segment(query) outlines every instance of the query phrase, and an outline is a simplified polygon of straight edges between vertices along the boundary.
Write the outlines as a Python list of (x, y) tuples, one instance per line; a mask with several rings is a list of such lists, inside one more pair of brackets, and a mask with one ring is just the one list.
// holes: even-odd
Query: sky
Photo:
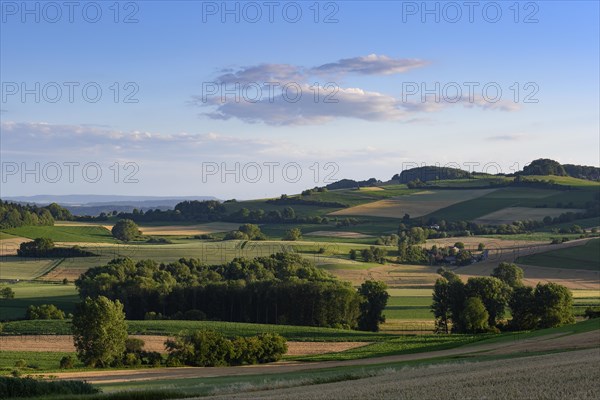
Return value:
[(175, 196), (213, 196), (223, 199), (262, 198), (294, 193), (345, 178), (387, 180), (404, 169), (426, 164), (508, 174), (539, 158), (555, 158), (558, 162), (600, 166), (599, 63), (599, 1), (488, 2), (336, 1), (205, 1), (41, 2), (1, 1), (0, 46), (0, 152), (2, 168), (2, 196), (49, 194), (105, 194)]

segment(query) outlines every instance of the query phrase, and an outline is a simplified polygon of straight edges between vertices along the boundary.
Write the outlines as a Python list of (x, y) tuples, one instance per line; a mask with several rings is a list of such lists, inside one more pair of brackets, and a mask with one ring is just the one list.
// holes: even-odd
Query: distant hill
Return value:
[(523, 171), (517, 173), (517, 175), (529, 176), (532, 175), (543, 175), (568, 176), (581, 179), (592, 180), (600, 180), (600, 168), (591, 166), (586, 166), (570, 164), (561, 164), (555, 160), (547, 159), (538, 159), (533, 161), (528, 165), (523, 168)]
[(155, 206), (172, 204), (173, 206), (178, 203), (185, 200), (217, 200), (212, 196), (137, 196), (115, 195), (102, 195), (75, 194), (71, 195), (46, 195), (24, 196), (3, 196), (3, 199), (15, 202), (45, 204), (55, 203), (69, 205), (104, 205), (108, 203), (118, 205), (130, 205), (143, 203), (147, 206)]
[(166, 210), (172, 209), (179, 203), (186, 200), (196, 200), (200, 201), (209, 200), (218, 200), (214, 197), (210, 196), (133, 196), (107, 195), (37, 195), (35, 196), (21, 196), (3, 197), (4, 200), (22, 204), (26, 204), (47, 205), (52, 203), (56, 203), (68, 210), (75, 216), (82, 216), (87, 215), (96, 216), (103, 212), (108, 213), (114, 211), (130, 213), (135, 209), (141, 210), (156, 209)]
[(405, 184), (411, 181), (419, 180), (425, 182), (439, 180), (443, 180), (464, 179), (472, 177), (472, 174), (467, 171), (455, 168), (432, 166), (424, 166), (405, 170), (400, 173), (393, 176), (391, 181), (394, 181)]
[(326, 188), (330, 190), (345, 189), (350, 189), (360, 187), (366, 187), (375, 186), (382, 183), (382, 182), (374, 178), (370, 178), (370, 179), (362, 181), (357, 181), (349, 179), (343, 179), (339, 181), (326, 185)]

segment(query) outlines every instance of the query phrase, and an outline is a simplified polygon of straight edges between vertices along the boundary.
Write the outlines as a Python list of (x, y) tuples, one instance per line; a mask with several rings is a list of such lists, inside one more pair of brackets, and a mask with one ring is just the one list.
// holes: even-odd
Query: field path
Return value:
[(519, 334), (515, 335), (515, 340), (497, 343), (471, 344), (452, 349), (419, 353), (342, 361), (312, 362), (305, 362), (285, 361), (268, 364), (248, 366), (201, 368), (186, 367), (182, 368), (166, 368), (131, 370), (70, 372), (52, 374), (61, 379), (84, 379), (91, 383), (110, 383), (140, 381), (160, 379), (174, 379), (208, 377), (267, 374), (291, 372), (335, 367), (369, 365), (385, 363), (419, 360), (460, 355), (505, 354), (539, 351), (596, 348), (600, 346), (600, 330), (570, 335), (569, 333), (547, 335), (526, 339), (520, 339)]
[[(5, 350), (27, 352), (75, 352), (72, 336), (68, 335), (16, 335), (14, 336), (0, 336), (0, 351)], [(304, 355), (323, 354), (343, 351), (368, 345), (371, 342), (299, 342), (289, 341), (287, 355), (297, 356)], [(161, 353), (166, 353), (164, 342), (170, 337), (155, 335), (132, 335), (128, 337), (140, 339), (144, 341), (144, 349), (147, 351), (153, 351)]]

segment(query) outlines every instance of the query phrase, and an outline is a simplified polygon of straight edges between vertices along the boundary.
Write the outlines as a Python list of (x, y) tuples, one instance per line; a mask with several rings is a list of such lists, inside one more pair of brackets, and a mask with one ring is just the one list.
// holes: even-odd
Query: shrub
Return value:
[(162, 364), (163, 360), (162, 356), (160, 353), (156, 352), (142, 352), (141, 354), (141, 358), (142, 364), (147, 365), (154, 367), (158, 367)]
[(15, 368), (25, 368), (27, 366), (27, 362), (23, 359), (20, 359), (16, 361), (14, 365)]
[(300, 239), (301, 239), (302, 235), (301, 230), (298, 228), (293, 228), (285, 232), (283, 239), (283, 240), (288, 241), (296, 241)]
[(61, 358), (60, 363), (60, 368), (63, 369), (72, 369), (74, 366), (74, 361), (72, 357), (73, 356), (68, 355), (70, 356), (65, 356)]
[(140, 358), (137, 354), (133, 353), (126, 353), (124, 357), (123, 364), (127, 366), (138, 366), (142, 363)]
[(39, 306), (31, 305), (27, 308), (26, 315), (26, 319), (31, 320), (38, 320), (36, 319), (45, 320), (56, 319), (61, 320), (65, 318), (65, 313), (52, 304), (43, 304)]
[(169, 353), (167, 361), (167, 366), (187, 365), (192, 366), (219, 366), (264, 363), (278, 361), (287, 351), (286, 340), (281, 335), (273, 333), (265, 333), (250, 337), (237, 337), (232, 340), (226, 338), (220, 333), (209, 330), (201, 330), (188, 334), (181, 334), (173, 340), (169, 340), (165, 343)]
[(127, 338), (125, 342), (125, 349), (126, 353), (142, 353), (145, 342), (142, 339), (136, 338)]
[(113, 227), (111, 231), (113, 237), (122, 241), (129, 241), (133, 240), (142, 234), (141, 233), (137, 225), (134, 221), (127, 219), (122, 219), (117, 222)]
[(584, 316), (588, 319), (596, 318), (600, 318), (600, 309), (597, 308), (595, 309), (591, 307), (587, 307), (585, 311)]
[(265, 363), (274, 362), (280, 360), (287, 351), (287, 346), (286, 339), (280, 335), (275, 333), (262, 333), (257, 336), (258, 341), (261, 347), (261, 351), (257, 358), (258, 363)]
[(229, 364), (233, 354), (233, 346), (231, 341), (227, 339), (219, 332), (208, 330), (199, 330), (189, 334), (180, 335), (173, 340), (169, 339), (164, 343), (169, 353), (169, 358), (175, 358), (182, 364), (192, 366), (204, 367), (213, 366), (224, 366)]

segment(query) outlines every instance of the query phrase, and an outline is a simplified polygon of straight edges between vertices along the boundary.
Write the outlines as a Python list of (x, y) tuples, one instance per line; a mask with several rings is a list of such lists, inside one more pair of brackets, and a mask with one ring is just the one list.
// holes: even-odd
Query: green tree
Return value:
[(31, 320), (37, 320), (35, 319), (45, 320), (56, 319), (61, 320), (65, 318), (65, 313), (52, 304), (43, 304), (39, 306), (30, 305), (26, 312), (26, 319)]
[(179, 335), (174, 339), (170, 339), (165, 342), (165, 346), (169, 353), (169, 359), (185, 365), (201, 367), (224, 366), (229, 365), (230, 361), (234, 355), (234, 348), (232, 342), (226, 338), (220, 333), (215, 331), (202, 329), (191, 333)]
[(465, 302), (465, 306), (462, 314), (462, 318), (467, 332), (476, 333), (485, 331), (487, 329), (489, 317), (488, 312), (481, 299), (477, 297), (469, 297)]
[(285, 232), (283, 239), (283, 240), (288, 241), (295, 241), (301, 239), (302, 235), (301, 230), (298, 228), (293, 228)]
[(509, 286), (513, 288), (523, 285), (522, 280), (524, 276), (523, 270), (515, 264), (512, 263), (502, 262), (493, 270), (491, 276), (499, 279), (504, 282)]
[(293, 208), (291, 207), (285, 207), (282, 211), (282, 217), (287, 220), (292, 220), (296, 218), (296, 214)]
[(78, 358), (87, 366), (98, 367), (107, 367), (117, 360), (121, 359), (126, 349), (127, 327), (123, 306), (118, 300), (114, 302), (103, 296), (93, 299), (88, 297), (76, 306), (72, 322), (73, 336)]
[(358, 293), (363, 297), (360, 306), (360, 314), (358, 326), (360, 330), (377, 332), (379, 329), (379, 324), (385, 322), (385, 318), (383, 312), (387, 304), (389, 296), (385, 282), (368, 280), (363, 283), (358, 290)]
[(32, 256), (37, 257), (41, 257), (46, 255), (53, 250), (55, 246), (53, 241), (49, 238), (37, 238), (32, 241), (28, 242), (24, 242), (20, 244), (20, 248), (17, 250), (17, 254), (23, 257)]
[(460, 266), (468, 265), (472, 263), (473, 256), (471, 252), (470, 251), (461, 249), (456, 256), (456, 264)]
[(450, 285), (447, 279), (443, 278), (438, 278), (434, 286), (433, 297), (433, 302), (430, 310), (433, 312), (435, 320), (435, 332), (448, 334), (451, 317), (450, 300), (450, 292), (449, 294)]
[(246, 234), (250, 240), (264, 240), (265, 236), (261, 231), (258, 225), (252, 224), (245, 224), (240, 226), (238, 230)]
[(351, 261), (352, 260), (356, 260), (357, 258), (357, 250), (353, 249), (351, 249), (349, 253)]
[(506, 306), (507, 306), (511, 291), (509, 286), (499, 279), (494, 277), (475, 277), (469, 279), (465, 285), (466, 297), (479, 297), (483, 303), (489, 315), (488, 325), (492, 327), (496, 327), (499, 321), (504, 317)]
[(524, 286), (519, 286), (514, 288), (510, 298), (509, 305), (511, 310), (512, 318), (509, 324), (512, 330), (532, 330), (537, 327), (539, 319), (536, 306), (534, 291), (532, 287)]
[(114, 225), (111, 231), (112, 235), (116, 238), (123, 241), (130, 241), (136, 238), (141, 235), (141, 233), (136, 223), (129, 219), (121, 219)]
[(0, 297), (4, 299), (13, 299), (15, 296), (15, 294), (12, 288), (8, 287), (4, 287), (0, 289)]
[(573, 313), (573, 301), (571, 292), (564, 286), (552, 282), (544, 284), (538, 283), (535, 289), (535, 303), (540, 320), (539, 320), (538, 328), (544, 328), (557, 327), (562, 325), (574, 323), (575, 319)]

